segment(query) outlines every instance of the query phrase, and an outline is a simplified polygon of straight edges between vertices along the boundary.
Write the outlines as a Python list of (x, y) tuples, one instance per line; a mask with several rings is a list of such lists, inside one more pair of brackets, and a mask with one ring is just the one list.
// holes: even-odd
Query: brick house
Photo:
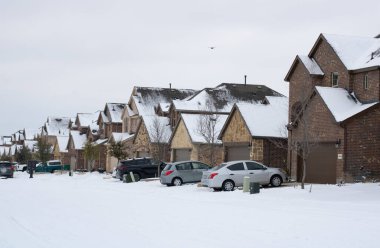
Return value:
[[(197, 91), (190, 89), (161, 88), (153, 87), (141, 87), (135, 86), (133, 90), (127, 105), (125, 107), (121, 116), (122, 120), (122, 132), (127, 133), (131, 135), (136, 133), (139, 126), (142, 115), (151, 116), (157, 115), (157, 106), (160, 105), (162, 111), (160, 111), (164, 117), (163, 111), (167, 111), (167, 107), (173, 100), (177, 99), (182, 100), (192, 95)], [(126, 153), (132, 153), (137, 152), (130, 150)], [(146, 146), (150, 146), (147, 143)]]
[(169, 161), (170, 157), (169, 146), (169, 139), (172, 133), (169, 123), (169, 118), (161, 116), (153, 115), (143, 115), (137, 129), (133, 139), (132, 145), (132, 149), (134, 157), (151, 157), (159, 159), (165, 161)]
[[(170, 139), (171, 156), (170, 160), (173, 161), (196, 160), (212, 165), (218, 164), (223, 161), (223, 147), (221, 141), (217, 139), (218, 136), (227, 118), (227, 115), (203, 114), (189, 114), (181, 113), (179, 121), (175, 127), (172, 135)], [(205, 126), (202, 122), (208, 122), (208, 120), (216, 122), (211, 124), (212, 129), (208, 132), (199, 128), (201, 126)]]
[(71, 169), (76, 170), (81, 170), (79, 171), (87, 170), (87, 167), (85, 162), (84, 153), (84, 147), (87, 141), (87, 137), (86, 133), (82, 133), (78, 130), (71, 130), (70, 133), (67, 148), (70, 158), (70, 163)]
[(300, 180), (302, 175), (302, 161), (296, 148), (305, 142), (304, 136), (308, 138), (314, 145), (307, 159), (307, 168), (306, 181), (317, 183), (334, 183), (342, 181), (352, 182), (361, 177), (365, 171), (370, 173), (371, 177), (380, 178), (380, 126), (379, 91), (380, 75), (380, 38), (320, 34), (308, 56), (297, 56), (284, 80), (289, 82), (289, 149), (288, 153), (289, 169), (294, 179)]
[(254, 160), (262, 163), (268, 166), (286, 168), (287, 162), (287, 132), (285, 127), (287, 122), (288, 114), (288, 97), (279, 97), (267, 96), (264, 101), (255, 103), (238, 103), (234, 105), (223, 128), (220, 133), (219, 137), (223, 142), (223, 161), (242, 160)]
[(56, 142), (53, 147), (53, 152), (55, 161), (56, 160), (61, 160), (62, 164), (66, 165), (70, 164), (70, 156), (67, 148), (68, 146), (69, 136), (57, 136), (56, 138)]

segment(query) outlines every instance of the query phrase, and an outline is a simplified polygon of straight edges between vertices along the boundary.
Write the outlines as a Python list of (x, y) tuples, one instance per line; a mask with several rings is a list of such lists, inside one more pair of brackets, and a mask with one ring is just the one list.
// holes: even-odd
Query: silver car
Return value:
[(160, 178), (160, 182), (168, 186), (179, 186), (184, 183), (197, 182), (201, 181), (202, 175), (203, 172), (209, 170), (210, 166), (206, 164), (202, 163), (198, 161), (182, 161), (180, 162), (170, 163), (166, 165), (161, 174)]
[(208, 171), (204, 172), (201, 181), (203, 186), (206, 186), (218, 190), (232, 191), (234, 187), (238, 187), (243, 185), (243, 180), (245, 176), (250, 176), (250, 182), (256, 182), (262, 185), (267, 185), (271, 184), (272, 186), (276, 187), (280, 186), (283, 182), (287, 181), (287, 176), (285, 171), (281, 169), (277, 168), (270, 168), (258, 162), (249, 160), (243, 160), (241, 161), (234, 161), (223, 163), (219, 165)]

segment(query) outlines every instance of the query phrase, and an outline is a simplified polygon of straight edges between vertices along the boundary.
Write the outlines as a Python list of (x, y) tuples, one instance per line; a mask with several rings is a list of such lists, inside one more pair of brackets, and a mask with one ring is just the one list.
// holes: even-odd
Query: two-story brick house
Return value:
[(301, 180), (303, 167), (299, 149), (304, 143), (312, 144), (309, 154), (306, 159), (307, 168), (306, 181), (318, 183), (334, 183), (342, 181), (353, 181), (361, 177), (364, 171), (369, 172), (372, 177), (380, 177), (380, 115), (379, 103), (380, 91), (380, 37), (361, 37), (321, 34), (315, 43), (308, 56), (297, 56), (285, 78), (289, 83), (289, 149), (288, 154), (289, 168), (294, 179)]

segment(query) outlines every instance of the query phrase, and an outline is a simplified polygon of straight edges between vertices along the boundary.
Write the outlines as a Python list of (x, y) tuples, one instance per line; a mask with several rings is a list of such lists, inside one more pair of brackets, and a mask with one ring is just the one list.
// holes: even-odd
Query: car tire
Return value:
[(173, 178), (172, 183), (173, 186), (181, 186), (183, 183), (182, 179), (178, 177), (174, 177), (176, 178)]
[(22, 172), (26, 171), (26, 169), (28, 168), (24, 167), (22, 168)]
[(281, 176), (277, 175), (273, 175), (270, 180), (270, 185), (271, 183), (272, 187), (277, 187), (281, 186), (282, 182), (282, 180)]
[(227, 180), (223, 182), (222, 187), (223, 191), (233, 191), (235, 186), (235, 183), (231, 180)]
[(53, 170), (49, 173), (54, 174), (55, 170)]
[(135, 180), (135, 182), (137, 182), (141, 180), (141, 175), (138, 173), (133, 173)]

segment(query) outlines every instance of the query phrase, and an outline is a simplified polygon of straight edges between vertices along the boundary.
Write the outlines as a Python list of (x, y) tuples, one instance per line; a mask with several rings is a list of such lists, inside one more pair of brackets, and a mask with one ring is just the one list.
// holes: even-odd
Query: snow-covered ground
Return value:
[(214, 247), (319, 247), (378, 247), (380, 230), (380, 183), (348, 185), (340, 187), (332, 185), (313, 185), (311, 194), (308, 189), (288, 187), (262, 189), (260, 194), (251, 195), (238, 190), (231, 192), (213, 192), (206, 188), (200, 188), (193, 184), (180, 187), (168, 187), (160, 185), (157, 181), (126, 184), (98, 173), (76, 174), (71, 178), (67, 175), (39, 174), (29, 180), (27, 173), (17, 172), (14, 179), (0, 179), (0, 248), (26, 247), (30, 248), (139, 247), (187, 247), (191, 248)]

